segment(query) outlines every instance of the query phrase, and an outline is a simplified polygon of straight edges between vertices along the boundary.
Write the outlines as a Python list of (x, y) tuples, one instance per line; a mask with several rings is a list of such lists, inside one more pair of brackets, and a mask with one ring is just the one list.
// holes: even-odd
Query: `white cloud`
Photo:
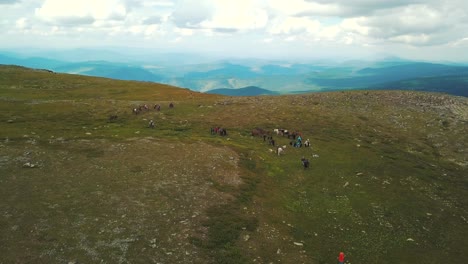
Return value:
[(18, 19), (15, 23), (16, 27), (17, 28), (23, 30), (32, 28), (31, 27), (31, 26), (28, 20), (28, 19), (23, 17), (23, 18)]
[(218, 28), (223, 29), (244, 30), (257, 29), (265, 27), (268, 21), (268, 13), (258, 5), (255, 1), (245, 0), (238, 0), (236, 1), (216, 2), (214, 13), (212, 17), (200, 24), (202, 27), (215, 29)]
[[(208, 51), (216, 47), (221, 54), (228, 49), (239, 53), (254, 54), (267, 51), (276, 54), (282, 54), (290, 52), (312, 51), (340, 49), (356, 52), (359, 48), (366, 52), (370, 47), (383, 50), (389, 47), (396, 52), (403, 54), (420, 53), (429, 50), (453, 49), (466, 47), (468, 35), (468, 1), (464, 0), (272, 0), (65, 0), (0, 0), (0, 26), (3, 36), (0, 48), (6, 43), (12, 47), (16, 43), (35, 43), (39, 36), (54, 37), (54, 45), (67, 45), (96, 44), (125, 45), (154, 47), (155, 41), (169, 50), (183, 47), (185, 52), (195, 48), (199, 50)], [(45, 37), (43, 42), (50, 43)]]
[(285, 18), (278, 18), (272, 21), (269, 31), (272, 34), (295, 34), (304, 32), (311, 33), (318, 33), (321, 29), (321, 23), (318, 21), (303, 17), (287, 17)]
[(344, 31), (357, 33), (365, 36), (369, 34), (369, 30), (370, 30), (368, 26), (363, 26), (366, 24), (367, 20), (362, 17), (358, 17), (360, 18), (351, 18), (345, 19), (341, 22), (340, 26)]
[(206, 0), (195, 1), (191, 0), (181, 0), (175, 7), (173, 11), (170, 16), (170, 20), (175, 23), (176, 27), (187, 28), (195, 28), (199, 27), (199, 24), (204, 21), (212, 15), (213, 9), (211, 5), (210, 1)]
[(314, 5), (322, 6), (322, 9), (312, 8), (304, 10), (299, 14), (306, 15), (322, 15), (346, 17), (366, 16), (372, 14), (376, 11), (381, 10), (414, 4), (427, 2), (427, 0), (357, 0), (306, 0), (311, 6)]
[(20, 0), (0, 0), (0, 5), (7, 5), (19, 3), (22, 1)]
[(189, 36), (193, 35), (194, 30), (186, 28), (176, 28), (174, 31), (180, 35), (183, 36)]
[(41, 19), (50, 23), (59, 24), (90, 24), (97, 20), (123, 20), (127, 14), (127, 10), (124, 3), (119, 0), (102, 0), (98, 1), (90, 0), (71, 0), (67, 1), (59, 0), (46, 0), (43, 5), (35, 10), (35, 14)]

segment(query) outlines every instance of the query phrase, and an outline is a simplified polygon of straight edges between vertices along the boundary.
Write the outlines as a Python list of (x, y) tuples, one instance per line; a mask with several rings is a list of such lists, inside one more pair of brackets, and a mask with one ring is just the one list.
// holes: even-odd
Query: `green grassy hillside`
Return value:
[[(396, 91), (359, 91), (280, 96), (232, 97), (196, 93), (185, 89), (151, 83), (122, 81), (56, 73), (3, 65), (0, 69), (0, 253), (0, 263), (335, 263), (339, 252), (344, 251), (348, 263), (455, 263), (468, 247), (468, 167), (468, 99), (439, 94)], [(300, 132), (311, 141), (312, 148), (291, 148), (288, 138), (272, 134), (277, 144), (287, 146), (281, 157), (260, 137), (251, 137), (251, 130), (256, 127), (267, 129), (282, 128)], [(134, 116), (131, 110), (142, 104), (163, 106), (159, 112), (151, 109)], [(210, 127), (226, 127), (228, 136), (210, 135)], [(300, 157), (307, 157), (312, 164), (307, 170), (302, 167)], [(155, 129), (146, 128), (150, 118), (155, 121)], [(109, 115), (118, 115), (115, 120), (109, 121)]]

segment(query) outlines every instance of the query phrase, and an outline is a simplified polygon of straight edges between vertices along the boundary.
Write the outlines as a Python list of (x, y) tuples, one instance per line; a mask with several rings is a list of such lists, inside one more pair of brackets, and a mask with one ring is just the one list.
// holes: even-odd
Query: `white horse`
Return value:
[(284, 129), (277, 129), (277, 128), (273, 130), (275, 134), (276, 133), (278, 135), (283, 135), (288, 133), (288, 130)]
[(277, 152), (278, 156), (282, 155), (280, 154), (284, 152), (284, 149), (280, 147), (278, 147)]

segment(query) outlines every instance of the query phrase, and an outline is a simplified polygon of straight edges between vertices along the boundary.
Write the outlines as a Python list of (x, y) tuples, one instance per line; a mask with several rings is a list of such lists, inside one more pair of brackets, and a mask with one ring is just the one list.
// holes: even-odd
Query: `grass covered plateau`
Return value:
[[(152, 83), (123, 81), (57, 73), (11, 66), (0, 66), (0, 253), (0, 263), (336, 263), (339, 252), (345, 252), (347, 263), (456, 263), (468, 248), (468, 124), (468, 98), (442, 94), (401, 91), (355, 91), (276, 96), (232, 97), (196, 93), (185, 89)], [(311, 147), (294, 148), (289, 145), (292, 139), (273, 133), (275, 127), (299, 132), (311, 142)], [(275, 139), (275, 147), (250, 132), (255, 128), (263, 128)], [(209, 133), (212, 127), (226, 127), (226, 137)], [(134, 115), (131, 109), (147, 104), (150, 109)], [(301, 157), (311, 160), (309, 169), (302, 168)], [(276, 152), (277, 145), (286, 147), (280, 156)], [(148, 128), (148, 120), (154, 120), (155, 129)], [(154, 104), (161, 104), (160, 112), (152, 108)]]

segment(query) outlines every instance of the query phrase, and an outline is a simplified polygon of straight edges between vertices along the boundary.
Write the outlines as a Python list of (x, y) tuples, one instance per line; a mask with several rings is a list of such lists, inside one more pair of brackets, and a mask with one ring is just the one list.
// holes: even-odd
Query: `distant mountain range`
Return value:
[(210, 90), (205, 93), (213, 94), (216, 94), (232, 96), (248, 96), (269, 95), (277, 95), (280, 93), (274, 92), (269, 90), (254, 86), (250, 86), (246, 87), (234, 89), (232, 88), (223, 88)]
[[(131, 55), (125, 61), (125, 56), (115, 51), (104, 52), (80, 50), (59, 53), (54, 57), (52, 52), (42, 52), (48, 57), (32, 56), (10, 52), (0, 52), (0, 64), (9, 64), (35, 68), (49, 69), (58, 72), (105, 77), (114, 79), (159, 82), (202, 92), (241, 96), (247, 96), (267, 94), (287, 94), (337, 90), (360, 89), (405, 89), (448, 93), (456, 95), (467, 96), (468, 92), (468, 65), (462, 65), (407, 61), (397, 58), (375, 61), (356, 61), (334, 62), (315, 61), (308, 63), (293, 63), (284, 61), (248, 60), (211, 60), (198, 56), (187, 56), (182, 54), (154, 55), (135, 54)], [(84, 61), (79, 61), (80, 56)]]

